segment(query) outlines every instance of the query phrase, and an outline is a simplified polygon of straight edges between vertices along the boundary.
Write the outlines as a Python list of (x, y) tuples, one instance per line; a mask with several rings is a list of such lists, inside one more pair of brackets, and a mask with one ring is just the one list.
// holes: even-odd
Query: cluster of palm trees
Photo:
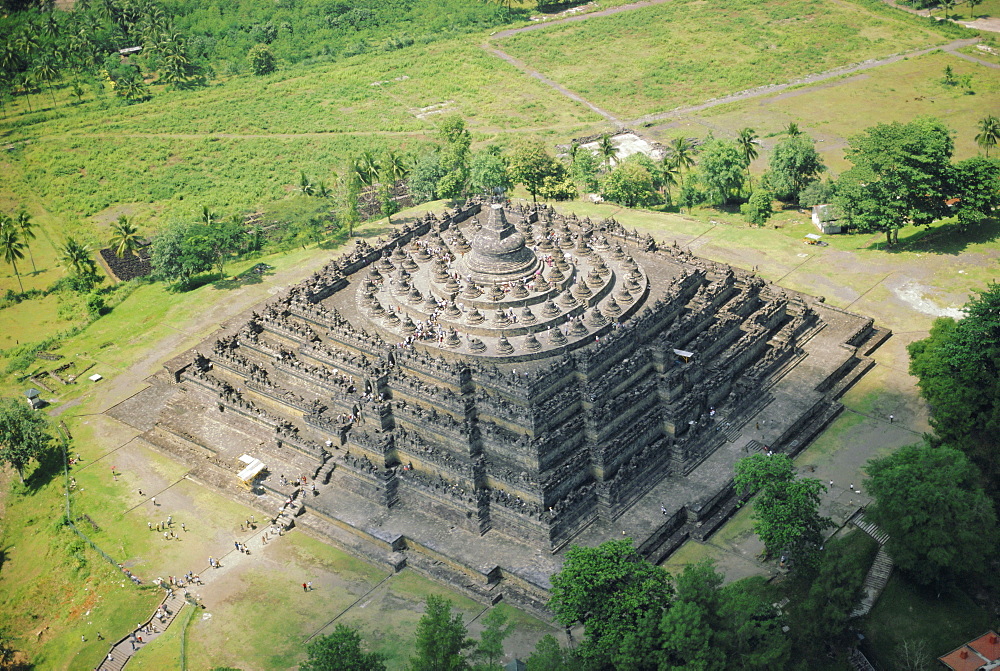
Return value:
[(23, 285), (16, 262), (23, 260), (25, 250), (27, 250), (32, 264), (33, 272), (37, 272), (28, 242), (36, 237), (30, 215), (22, 209), (18, 214), (12, 217), (4, 213), (0, 213), (0, 255), (5, 263), (11, 265), (17, 278), (21, 292), (24, 292)]
[[(937, 3), (944, 12), (946, 20), (950, 18), (950, 14), (956, 7), (959, 3), (958, 0), (939, 0)], [(969, 6), (970, 19), (975, 18), (974, 13), (975, 7), (982, 3), (983, 0), (965, 0)]]

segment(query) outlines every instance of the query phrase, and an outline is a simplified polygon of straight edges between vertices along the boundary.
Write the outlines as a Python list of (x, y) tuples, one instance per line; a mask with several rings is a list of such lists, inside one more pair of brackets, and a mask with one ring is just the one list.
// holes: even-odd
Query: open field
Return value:
[(621, 117), (636, 117), (758, 86), (779, 82), (848, 64), (946, 42), (941, 35), (854, 5), (826, 0), (787, 0), (765, 3), (741, 0), (720, 4), (680, 0), (642, 9), (513, 36), (497, 43), (505, 50), (575, 92)]

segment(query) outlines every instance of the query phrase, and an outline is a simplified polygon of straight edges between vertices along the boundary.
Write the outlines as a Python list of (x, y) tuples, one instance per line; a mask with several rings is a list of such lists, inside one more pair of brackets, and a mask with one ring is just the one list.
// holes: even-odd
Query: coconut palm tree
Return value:
[(309, 196), (314, 195), (314, 185), (308, 177), (304, 172), (300, 172), (300, 177), (298, 189), (303, 195)]
[(747, 163), (747, 173), (750, 190), (752, 191), (752, 179), (750, 171), (750, 163), (757, 158), (758, 154), (755, 144), (758, 138), (754, 129), (750, 128), (745, 128), (740, 131), (737, 139), (737, 143)]
[(604, 133), (601, 137), (598, 149), (599, 153), (603, 158), (606, 166), (606, 170), (610, 171), (611, 160), (615, 158), (617, 153), (617, 149), (613, 143), (610, 135)]
[(677, 169), (679, 177), (679, 185), (683, 190), (684, 182), (683, 177), (685, 172), (695, 165), (695, 160), (696, 148), (689, 138), (681, 137), (675, 137), (668, 147), (669, 152), (668, 155), (671, 164)]
[(374, 155), (369, 151), (363, 151), (357, 158), (354, 163), (354, 169), (362, 185), (367, 186), (374, 186), (379, 181), (380, 173), (380, 167), (378, 162)]
[(988, 115), (978, 121), (978, 125), (980, 132), (975, 136), (975, 140), (978, 146), (984, 150), (988, 159), (990, 148), (995, 148), (1000, 138), (1000, 119), (993, 115)]
[(30, 247), (29, 241), (36, 239), (36, 235), (34, 231), (34, 225), (31, 221), (31, 217), (26, 211), (22, 209), (13, 220), (20, 234), (20, 236), (24, 241), (25, 248), (27, 248), (29, 253), (29, 257), (32, 263), (33, 273), (37, 273)]
[(784, 132), (790, 137), (796, 137), (802, 134), (802, 132), (798, 127), (797, 123), (793, 122), (789, 122)]
[(78, 241), (72, 237), (68, 237), (63, 245), (58, 247), (60, 262), (75, 275), (83, 276), (96, 274), (96, 265), (90, 254), (90, 250), (88, 246)]
[(939, 5), (944, 11), (945, 15), (945, 19), (949, 19), (951, 10), (955, 8), (956, 4), (956, 0), (939, 0)]
[(25, 246), (21, 240), (17, 230), (10, 219), (8, 215), (0, 215), (0, 257), (2, 257), (4, 262), (12, 266), (18, 281), (21, 292), (24, 293), (23, 284), (20, 279), (20, 275), (16, 263), (24, 257), (23, 250)]
[(133, 254), (139, 246), (139, 237), (138, 230), (134, 224), (125, 215), (121, 215), (111, 226), (112, 235), (110, 239), (110, 246), (119, 258)]
[(399, 181), (405, 179), (409, 172), (408, 162), (405, 157), (401, 154), (392, 150), (388, 150), (385, 155), (382, 167), (382, 174), (390, 184), (394, 185)]
[(967, 0), (970, 8), (970, 19), (975, 19), (974, 10), (977, 5), (981, 4), (982, 0)]
[(674, 164), (671, 155), (664, 155), (661, 160), (660, 171), (662, 178), (663, 190), (666, 202), (669, 204), (672, 200), (671, 193), (671, 187), (677, 185), (680, 175), (680, 169)]

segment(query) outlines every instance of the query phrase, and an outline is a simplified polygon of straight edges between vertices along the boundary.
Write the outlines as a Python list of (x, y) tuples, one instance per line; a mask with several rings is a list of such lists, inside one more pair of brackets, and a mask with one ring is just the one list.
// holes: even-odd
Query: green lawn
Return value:
[(844, 2), (828, 0), (775, 0), (765, 3), (748, 0), (730, 0), (708, 3), (695, 0), (676, 0), (661, 5), (517, 35), (500, 41), (501, 47), (563, 85), (613, 113), (628, 118), (663, 111), (761, 85), (788, 81), (800, 76), (947, 41), (942, 36), (900, 20)]

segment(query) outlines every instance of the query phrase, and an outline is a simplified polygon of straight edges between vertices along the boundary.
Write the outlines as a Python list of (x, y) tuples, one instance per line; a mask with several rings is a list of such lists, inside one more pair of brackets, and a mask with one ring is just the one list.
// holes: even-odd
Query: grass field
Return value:
[(800, 76), (947, 41), (942, 36), (899, 19), (887, 17), (848, 3), (829, 0), (780, 0), (764, 3), (747, 0), (707, 3), (696, 0), (679, 0), (643, 9), (513, 36), (498, 42), (505, 50), (596, 104), (623, 117), (636, 117), (762, 85), (788, 81)]

